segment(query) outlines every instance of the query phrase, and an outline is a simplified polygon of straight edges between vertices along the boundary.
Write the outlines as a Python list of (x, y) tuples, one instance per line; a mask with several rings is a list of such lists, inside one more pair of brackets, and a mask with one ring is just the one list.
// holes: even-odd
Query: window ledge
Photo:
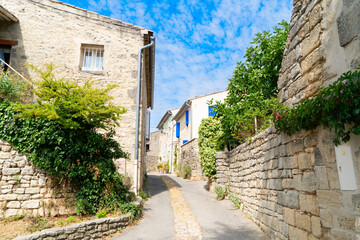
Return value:
[(105, 75), (104, 72), (105, 71), (100, 71), (88, 70), (84, 70), (80, 69), (80, 71), (92, 74), (97, 75)]

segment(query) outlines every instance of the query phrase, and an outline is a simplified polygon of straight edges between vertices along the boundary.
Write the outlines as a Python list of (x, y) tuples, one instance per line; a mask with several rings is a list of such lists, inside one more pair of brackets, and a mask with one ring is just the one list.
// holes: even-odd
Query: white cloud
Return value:
[(108, 12), (112, 17), (154, 30), (154, 34), (157, 38), (156, 57), (155, 105), (152, 114), (152, 127), (156, 127), (157, 123), (168, 109), (181, 106), (186, 99), (216, 91), (225, 89), (232, 74), (237, 62), (241, 60), (245, 50), (256, 33), (265, 30), (269, 30), (283, 19), (290, 21), (292, 5), (292, 0), (214, 0), (210, 1), (196, 0), (182, 0), (178, 1), (160, 0), (145, 1), (141, 0), (88, 0), (91, 10), (99, 12)]

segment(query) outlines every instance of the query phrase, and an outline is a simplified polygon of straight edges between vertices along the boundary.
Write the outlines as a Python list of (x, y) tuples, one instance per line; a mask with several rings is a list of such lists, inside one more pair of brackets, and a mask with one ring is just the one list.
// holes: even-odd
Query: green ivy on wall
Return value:
[(282, 132), (291, 135), (302, 129), (308, 130), (313, 129), (322, 124), (335, 132), (337, 136), (334, 140), (334, 144), (338, 145), (341, 141), (346, 142), (350, 140), (350, 134), (360, 135), (360, 75), (359, 70), (345, 72), (339, 79), (329, 86), (324, 88), (311, 99), (307, 99), (301, 102), (297, 107), (292, 109), (281, 105), (274, 116), (275, 127), (276, 127), (278, 133)]

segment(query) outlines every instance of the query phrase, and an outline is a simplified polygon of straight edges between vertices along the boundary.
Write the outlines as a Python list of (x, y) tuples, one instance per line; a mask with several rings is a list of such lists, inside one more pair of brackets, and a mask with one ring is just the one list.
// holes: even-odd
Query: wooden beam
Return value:
[(18, 45), (18, 41), (8, 40), (0, 39), (0, 45), (9, 45), (14, 46)]

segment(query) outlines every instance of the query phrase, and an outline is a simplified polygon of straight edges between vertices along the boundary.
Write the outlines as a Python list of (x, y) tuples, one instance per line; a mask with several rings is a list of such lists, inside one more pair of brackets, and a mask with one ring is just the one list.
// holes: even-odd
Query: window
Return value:
[(104, 69), (103, 68), (104, 46), (100, 45), (94, 45), (82, 44), (81, 49), (81, 70), (86, 71), (101, 71)]
[(186, 110), (186, 125), (189, 125), (189, 110)]
[(179, 138), (180, 136), (180, 122), (177, 122), (176, 125), (176, 137)]
[(212, 117), (216, 115), (216, 110), (215, 106), (209, 106), (209, 117)]
[[(5, 45), (0, 45), (0, 59), (1, 59), (8, 64), (10, 63), (10, 54), (11, 46)], [(7, 70), (8, 66), (7, 66), (2, 62), (0, 60), (0, 67), (5, 71)]]

